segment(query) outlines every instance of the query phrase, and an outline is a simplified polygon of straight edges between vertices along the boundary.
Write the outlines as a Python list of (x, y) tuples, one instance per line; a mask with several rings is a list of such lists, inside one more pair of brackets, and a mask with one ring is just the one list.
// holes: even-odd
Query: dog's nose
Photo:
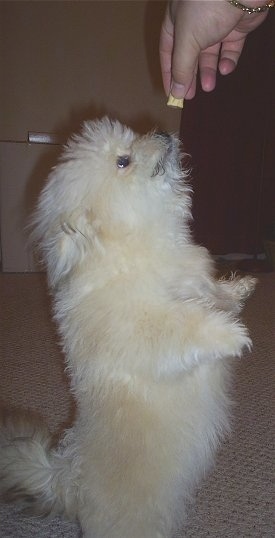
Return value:
[(164, 131), (158, 131), (160, 132), (156, 132), (156, 136), (160, 137), (168, 141), (170, 140), (171, 136), (170, 134)]

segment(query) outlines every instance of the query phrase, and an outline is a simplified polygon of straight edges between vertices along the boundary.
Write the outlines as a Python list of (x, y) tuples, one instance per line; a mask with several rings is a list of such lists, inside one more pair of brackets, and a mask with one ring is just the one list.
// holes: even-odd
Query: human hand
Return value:
[[(268, 10), (263, 13), (248, 14), (231, 5), (225, 0), (173, 0), (168, 4), (160, 35), (160, 58), (164, 89), (167, 95), (171, 93), (174, 97), (190, 99), (194, 97), (196, 90), (197, 73), (199, 70), (202, 89), (206, 91), (211, 91), (215, 88), (217, 68), (222, 75), (230, 74), (236, 67), (244, 45), (247, 34), (261, 24), (267, 16)], [(266, 0), (243, 0), (245, 4), (254, 7), (266, 4)]]

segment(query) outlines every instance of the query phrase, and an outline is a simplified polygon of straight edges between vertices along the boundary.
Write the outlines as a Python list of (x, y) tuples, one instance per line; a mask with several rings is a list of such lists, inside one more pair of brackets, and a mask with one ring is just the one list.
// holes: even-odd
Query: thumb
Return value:
[(176, 24), (174, 36), (174, 44), (171, 74), (171, 93), (176, 98), (180, 98), (184, 97), (191, 98), (196, 94), (196, 78), (198, 66), (198, 59), (201, 51), (198, 43), (185, 32), (177, 31), (178, 24)]

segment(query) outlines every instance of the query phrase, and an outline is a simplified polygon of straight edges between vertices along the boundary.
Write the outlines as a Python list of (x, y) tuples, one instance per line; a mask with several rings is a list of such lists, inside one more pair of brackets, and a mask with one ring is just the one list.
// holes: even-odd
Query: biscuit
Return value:
[(182, 98), (176, 98), (170, 93), (168, 98), (167, 105), (172, 107), (179, 108), (183, 109), (184, 103), (184, 99)]

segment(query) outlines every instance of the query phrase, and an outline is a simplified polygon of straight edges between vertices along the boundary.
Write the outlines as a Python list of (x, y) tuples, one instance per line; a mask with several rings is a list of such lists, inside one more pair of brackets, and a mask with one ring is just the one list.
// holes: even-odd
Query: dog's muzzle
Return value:
[(172, 138), (170, 134), (164, 131), (160, 131), (155, 133), (155, 137), (162, 140), (167, 146), (168, 147), (170, 146), (172, 142)]
[(156, 132), (156, 136), (159, 137), (163, 138), (165, 140), (169, 141), (171, 139), (171, 135), (168, 133), (164, 131), (159, 131), (161, 132)]
[(175, 147), (175, 141), (174, 137), (170, 134), (164, 131), (159, 131), (161, 132), (156, 132), (154, 136), (155, 136), (156, 139), (160, 140), (163, 146), (164, 152), (165, 153), (164, 157), (165, 159), (165, 156), (169, 156), (170, 153), (174, 151)]
[(168, 133), (163, 131), (159, 132), (155, 132), (154, 137), (156, 140), (161, 140), (161, 144), (163, 148), (162, 154), (153, 171), (152, 176), (153, 178), (157, 175), (163, 175), (165, 172), (165, 162), (173, 147), (173, 140), (172, 136)]

